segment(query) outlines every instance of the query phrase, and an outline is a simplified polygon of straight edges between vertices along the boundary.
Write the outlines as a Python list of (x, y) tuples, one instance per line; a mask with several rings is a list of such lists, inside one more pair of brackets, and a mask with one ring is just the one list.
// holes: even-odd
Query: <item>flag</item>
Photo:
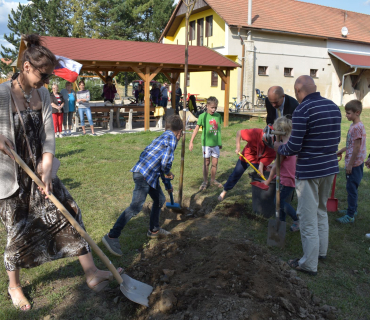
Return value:
[(55, 69), (54, 70), (54, 74), (72, 83), (76, 81), (82, 67), (82, 64), (68, 58), (56, 55), (56, 57), (59, 62)]

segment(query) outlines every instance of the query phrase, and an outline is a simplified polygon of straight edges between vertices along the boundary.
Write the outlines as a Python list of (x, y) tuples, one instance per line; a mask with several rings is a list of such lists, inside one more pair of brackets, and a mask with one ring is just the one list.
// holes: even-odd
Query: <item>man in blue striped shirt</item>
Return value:
[(297, 155), (296, 180), (296, 189), (298, 197), (298, 205), (297, 212), (299, 216), (303, 251), (303, 258), (290, 260), (289, 265), (293, 268), (313, 275), (317, 274), (318, 259), (324, 259), (327, 253), (329, 229), (326, 205), (329, 196), (334, 175), (339, 172), (337, 157), (337, 152), (341, 134), (341, 113), (338, 107), (332, 101), (322, 97), (316, 90), (316, 86), (313, 79), (308, 76), (301, 76), (296, 81), (294, 89), (299, 105), (294, 112), (292, 117), (293, 129), (288, 143), (284, 145), (278, 142), (275, 143), (275, 150), (280, 154), (286, 156)]
[[(162, 135), (152, 141), (152, 143), (144, 149), (140, 156), (139, 160), (131, 170), (135, 184), (132, 200), (130, 206), (124, 210), (108, 234), (103, 237), (102, 242), (113, 255), (122, 256), (122, 253), (118, 237), (120, 236), (122, 230), (129, 220), (140, 212), (148, 194), (152, 198), (153, 202), (150, 218), (149, 229), (147, 233), (148, 237), (168, 236), (171, 233), (159, 227), (159, 219), (160, 211), (165, 201), (165, 197), (161, 189), (159, 181), (159, 177), (173, 179), (173, 175), (170, 170), (171, 170), (175, 150), (178, 142), (182, 134), (183, 124), (181, 119), (178, 115), (173, 115), (166, 120), (166, 127), (170, 127)], [(166, 190), (171, 193), (174, 190)]]

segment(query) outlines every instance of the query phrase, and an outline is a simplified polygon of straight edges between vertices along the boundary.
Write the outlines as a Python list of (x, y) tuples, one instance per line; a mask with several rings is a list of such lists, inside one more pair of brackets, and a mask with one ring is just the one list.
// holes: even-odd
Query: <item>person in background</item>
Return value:
[[(33, 268), (48, 262), (67, 257), (78, 257), (86, 277), (86, 282), (89, 288), (97, 292), (105, 288), (113, 278), (112, 272), (99, 270), (95, 265), (89, 245), (48, 198), (51, 192), (67, 209), (80, 226), (85, 229), (80, 208), (58, 177), (52, 178), (52, 164), (55, 151), (55, 140), (49, 91), (45, 87), (53, 73), (57, 60), (52, 52), (41, 44), (41, 38), (37, 35), (23, 35), (21, 41), (28, 44), (20, 58), (21, 62), (20, 73), (15, 74), (12, 81), (8, 81), (0, 85), (0, 220), (4, 225), (3, 233), (7, 235), (3, 242), (6, 246), (2, 253), (8, 278), (8, 293), (15, 307), (23, 312), (30, 311), (31, 305), (23, 293), (20, 277), (20, 270)], [(36, 172), (33, 159), (42, 160), (42, 171), (40, 178), (45, 186), (45, 190), (37, 187), (25, 171), (16, 163), (10, 150), (15, 150), (32, 171)], [(19, 314), (6, 318), (21, 319), (25, 317)], [(36, 280), (33, 285), (36, 290), (40, 283)], [(26, 136), (30, 146), (32, 155), (29, 154)], [(45, 267), (42, 272), (47, 276), (48, 271)], [(38, 278), (36, 270), (33, 277)], [(50, 269), (50, 274), (54, 276), (54, 272)], [(124, 272), (121, 267), (117, 272)], [(20, 120), (23, 120), (25, 131)], [(30, 279), (29, 271), (26, 279)]]
[(106, 82), (103, 87), (103, 91), (104, 101), (108, 101), (112, 103), (114, 102), (115, 95), (117, 92), (116, 88), (112, 81), (112, 77), (111, 76), (107, 76), (106, 78)]
[(288, 116), (290, 119), (292, 116), (294, 111), (298, 105), (298, 101), (292, 97), (284, 93), (283, 87), (277, 86), (273, 86), (269, 88), (267, 97), (265, 100), (265, 105), (267, 113), (266, 121), (266, 125), (273, 124), (275, 119), (279, 117), (279, 112), (281, 116)]
[(162, 95), (161, 102), (161, 106), (165, 108), (165, 109), (167, 108), (168, 100), (168, 84), (166, 83), (164, 83), (162, 88), (161, 89), (161, 97)]
[(338, 145), (341, 137), (341, 112), (335, 103), (321, 96), (316, 90), (315, 81), (309, 76), (305, 75), (297, 78), (294, 86), (296, 98), (300, 104), (295, 110), (292, 117), (293, 127), (288, 143), (274, 142), (274, 148), (280, 155), (287, 156), (297, 155), (296, 176), (295, 182), (298, 201), (297, 213), (300, 221), (300, 230), (303, 252), (303, 257), (287, 261), (289, 266), (297, 271), (304, 272), (313, 276), (317, 275), (318, 260), (326, 258), (329, 240), (329, 228), (327, 211), (326, 207), (334, 177), (339, 171), (337, 156)]
[(162, 84), (160, 83), (159, 82), (157, 86), (159, 90), (159, 104), (157, 105), (162, 106)]
[(135, 88), (135, 93), (136, 103), (139, 103), (139, 95), (144, 93), (144, 92), (143, 88), (141, 84), (138, 84), (138, 86), (136, 90)]
[(76, 94), (74, 90), (72, 88), (72, 83), (70, 82), (66, 82), (65, 87), (65, 88), (61, 90), (61, 95), (63, 96), (64, 102), (64, 106), (63, 111), (64, 109), (63, 117), (64, 135), (67, 136), (71, 135), (72, 124), (73, 116), (75, 112), (76, 98)]
[(157, 87), (156, 83), (153, 83), (152, 88), (150, 92), (152, 101), (157, 107), (159, 103), (160, 90)]
[(203, 166), (203, 181), (199, 189), (201, 191), (205, 190), (208, 186), (209, 167), (211, 163), (211, 184), (221, 188), (224, 186), (215, 179), (217, 170), (218, 160), (220, 153), (220, 149), (222, 149), (221, 134), (221, 130), (222, 118), (220, 114), (216, 112), (218, 104), (218, 99), (212, 96), (207, 99), (207, 112), (202, 113), (199, 117), (197, 124), (193, 132), (189, 145), (189, 150), (193, 151), (193, 142), (201, 125), (203, 128), (201, 142), (202, 140), (202, 148), (204, 161)]
[(179, 114), (179, 105), (180, 99), (182, 95), (182, 91), (179, 84), (180, 83), (176, 83), (176, 100), (175, 98), (176, 106), (176, 114)]
[(62, 131), (63, 115), (64, 100), (62, 95), (58, 92), (58, 88), (59, 89), (57, 84), (53, 84), (52, 86), (51, 101), (52, 110), (52, 114), (54, 125), (55, 137), (63, 137)]
[(347, 199), (348, 208), (344, 210), (340, 210), (339, 212), (345, 215), (335, 220), (343, 224), (353, 223), (356, 215), (357, 217), (358, 193), (358, 188), (363, 177), (364, 160), (366, 157), (366, 133), (365, 128), (360, 119), (360, 115), (362, 111), (362, 103), (358, 100), (352, 100), (345, 105), (346, 116), (348, 120), (352, 122), (348, 131), (347, 137), (346, 146), (337, 152), (338, 157), (344, 152), (346, 152), (345, 160)]
[(79, 90), (76, 95), (77, 101), (76, 99), (76, 104), (78, 107), (79, 116), (83, 133), (84, 136), (86, 133), (85, 128), (85, 124), (84, 113), (87, 116), (93, 136), (97, 136), (96, 135), (94, 131), (94, 126), (93, 124), (89, 101), (90, 101), (90, 94), (89, 90), (85, 90), (85, 84), (83, 80), (82, 79), (79, 83), (80, 92)]

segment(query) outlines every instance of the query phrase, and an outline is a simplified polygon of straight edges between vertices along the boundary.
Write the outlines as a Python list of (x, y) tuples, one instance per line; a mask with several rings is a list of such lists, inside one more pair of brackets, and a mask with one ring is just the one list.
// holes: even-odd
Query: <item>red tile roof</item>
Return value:
[(357, 67), (366, 69), (370, 69), (370, 55), (351, 54), (342, 52), (338, 52), (330, 50), (328, 52), (340, 60), (352, 67)]
[[(180, 65), (185, 63), (185, 45), (176, 45), (146, 42), (82, 38), (50, 37), (43, 37), (43, 42), (54, 54), (72, 59), (78, 61), (106, 61), (123, 62), (165, 64), (176, 64)], [(217, 66), (229, 68), (235, 68), (240, 66), (240, 65), (209, 48), (198, 46), (189, 46), (189, 65), (200, 66)]]
[(0, 58), (1, 62), (5, 63), (6, 65), (10, 65), (12, 62), (12, 60), (8, 60), (4, 58), (1, 58), (1, 60)]
[[(260, 29), (278, 31), (337, 39), (345, 39), (355, 41), (370, 43), (370, 15), (363, 14), (345, 10), (293, 0), (253, 0), (252, 5), (252, 25), (248, 26), (248, 0), (206, 0), (207, 4), (230, 26), (239, 26)], [(343, 26), (347, 26), (349, 33), (346, 38), (342, 38), (341, 31)], [(346, 20), (344, 23), (345, 13), (346, 15)]]

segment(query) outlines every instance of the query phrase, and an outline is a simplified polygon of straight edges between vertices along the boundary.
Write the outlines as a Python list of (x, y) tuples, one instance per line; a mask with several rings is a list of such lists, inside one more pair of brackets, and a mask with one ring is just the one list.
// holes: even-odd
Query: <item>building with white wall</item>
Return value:
[[(292, 0), (198, 0), (190, 19), (191, 28), (189, 45), (205, 45), (239, 63), (244, 60), (244, 69), (232, 71), (230, 97), (239, 97), (244, 94), (255, 100), (255, 88), (267, 93), (267, 89), (273, 85), (281, 85), (287, 94), (294, 96), (294, 82), (299, 75), (312, 75), (321, 94), (340, 105), (352, 99), (360, 99), (366, 107), (370, 107), (370, 31), (370, 16), (363, 14)], [(185, 6), (179, 2), (160, 39), (163, 43), (185, 44)], [(203, 96), (213, 95), (222, 100), (222, 81), (215, 82), (216, 75), (209, 73), (198, 73), (190, 76), (188, 91)], [(342, 89), (342, 77), (344, 76), (344, 84)], [(243, 38), (244, 46), (240, 42)]]

